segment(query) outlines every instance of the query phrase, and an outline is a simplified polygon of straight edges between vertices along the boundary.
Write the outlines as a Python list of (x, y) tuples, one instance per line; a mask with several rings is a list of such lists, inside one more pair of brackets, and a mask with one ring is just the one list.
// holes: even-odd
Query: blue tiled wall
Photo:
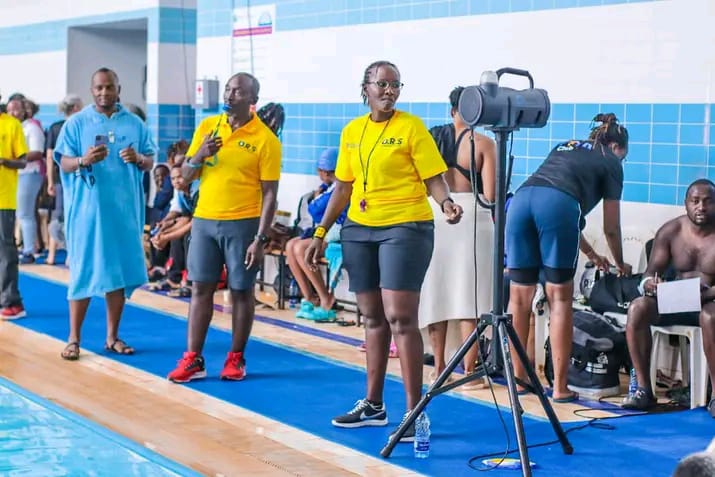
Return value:
[[(397, 21), (418, 20), (432, 18), (517, 12), (551, 9), (598, 6), (659, 0), (296, 0), (281, 2), (273, 0), (250, 0), (250, 5), (276, 4), (277, 29), (283, 31)], [(198, 37), (229, 36), (232, 26), (232, 9), (247, 6), (249, 0), (197, 0), (198, 18)]]
[[(715, 105), (699, 104), (554, 104), (550, 121), (545, 128), (537, 129), (524, 129), (515, 133), (513, 151), (515, 158), (512, 184), (517, 186), (538, 167), (554, 145), (560, 141), (586, 137), (590, 130), (591, 119), (599, 112), (614, 112), (630, 131), (630, 152), (624, 164), (625, 181), (624, 200), (665, 204), (681, 204), (687, 184), (702, 176), (715, 179)], [(315, 173), (315, 162), (321, 150), (327, 146), (338, 146), (341, 128), (351, 119), (368, 111), (360, 103), (312, 104), (285, 104), (287, 119), (283, 135), (285, 172), (311, 174)], [(441, 103), (401, 103), (400, 107), (423, 118), (428, 127), (450, 121), (448, 105)]]
[(197, 28), (196, 23), (196, 10), (176, 8), (163, 7), (159, 8), (117, 12), (110, 14), (80, 17), (0, 28), (0, 55), (18, 54), (64, 50), (67, 46), (67, 29), (73, 27), (146, 18), (148, 23), (147, 30), (148, 42), (175, 43), (184, 43), (195, 44)]
[(168, 104), (151, 104), (147, 106), (147, 123), (159, 148), (159, 159), (163, 161), (166, 157), (166, 152), (169, 145), (181, 139), (184, 139), (190, 142), (194, 131), (195, 121), (195, 112), (192, 106), (188, 105)]

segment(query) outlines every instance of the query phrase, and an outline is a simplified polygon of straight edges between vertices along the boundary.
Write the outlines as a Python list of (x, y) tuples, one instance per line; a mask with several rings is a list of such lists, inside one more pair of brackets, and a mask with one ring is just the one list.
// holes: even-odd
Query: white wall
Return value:
[(148, 44), (147, 49), (148, 64), (153, 66), (149, 69), (147, 102), (151, 104), (192, 104), (194, 83), (196, 76), (196, 45), (152, 42)]
[[(491, 15), (482, 15), (282, 32), (278, 23), (271, 60), (273, 73), (262, 79), (266, 90), (279, 91), (291, 102), (336, 102), (355, 101), (364, 68), (375, 59), (386, 59), (397, 63), (406, 86), (401, 96), (401, 101), (442, 102), (455, 84), (476, 84), (483, 70), (511, 66), (530, 70), (538, 87), (548, 89), (553, 102), (599, 103), (616, 102), (705, 102), (711, 99), (715, 61), (715, 30), (711, 26), (715, 16), (715, 3), (710, 0), (667, 0), (663, 1)], [(200, 62), (225, 62), (222, 52), (208, 53), (208, 58), (200, 58)]]
[(67, 89), (80, 95), (87, 105), (93, 101), (90, 92), (90, 80), (92, 73), (101, 67), (107, 67), (112, 69), (118, 74), (121, 87), (121, 100), (125, 103), (133, 103), (145, 109), (146, 103), (144, 91), (145, 68), (147, 64), (147, 35), (146, 30), (122, 30), (91, 28), (72, 28), (68, 31), (67, 68)]
[[(122, 0), (121, 2), (105, 0), (0, 0), (0, 27), (36, 23), (107, 14), (166, 6), (170, 7), (182, 2), (182, 0)], [(195, 8), (196, 0), (184, 0), (185, 8)]]
[[(67, 79), (65, 73), (67, 67), (66, 60), (67, 56), (65, 51), (53, 51), (37, 53), (13, 55), (0, 55), (0, 93), (5, 99), (14, 92), (21, 92), (29, 96), (38, 103), (58, 103), (67, 93)], [(89, 90), (89, 77), (87, 77), (85, 90)]]

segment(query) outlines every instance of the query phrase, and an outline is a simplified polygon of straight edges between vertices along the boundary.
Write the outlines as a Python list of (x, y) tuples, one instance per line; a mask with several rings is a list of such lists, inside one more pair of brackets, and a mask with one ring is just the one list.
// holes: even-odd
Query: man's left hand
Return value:
[(130, 146), (121, 150), (119, 154), (121, 159), (126, 163), (137, 163), (139, 157), (133, 147)]
[(462, 207), (458, 204), (456, 204), (450, 200), (446, 200), (443, 205), (443, 211), (448, 223), (453, 224), (459, 223), (462, 217), (463, 213)]
[(264, 254), (264, 245), (257, 240), (254, 240), (249, 246), (246, 252), (245, 265), (246, 269), (250, 269), (255, 266), (262, 263)]

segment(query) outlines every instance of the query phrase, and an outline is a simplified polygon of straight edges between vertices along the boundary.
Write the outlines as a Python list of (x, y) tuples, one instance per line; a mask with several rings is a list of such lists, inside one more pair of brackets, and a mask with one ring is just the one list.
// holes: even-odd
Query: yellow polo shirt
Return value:
[(208, 158), (201, 170), (198, 202), (193, 216), (212, 220), (234, 220), (261, 217), (262, 197), (261, 181), (279, 181), (281, 169), (281, 143), (272, 131), (254, 114), (250, 121), (234, 131), (228, 123), (226, 115), (222, 114), (205, 118), (195, 131), (187, 156), (193, 156), (199, 149), (206, 135), (212, 135), (216, 130), (223, 141), (223, 146), (214, 158)]
[(396, 111), (390, 120), (378, 123), (371, 120), (369, 114), (356, 118), (346, 125), (342, 132), (340, 147), (335, 174), (339, 180), (354, 183), (348, 216), (353, 222), (368, 226), (388, 226), (407, 222), (433, 220), (433, 213), (427, 198), (427, 189), (423, 181), (446, 171), (447, 169), (434, 140), (420, 118), (402, 111)]
[[(0, 113), (0, 158), (5, 159), (18, 159), (28, 153), (28, 149), (24, 135), (22, 125), (17, 119), (5, 113)], [(4, 166), (0, 165), (0, 210), (16, 210), (18, 175), (18, 171)]]

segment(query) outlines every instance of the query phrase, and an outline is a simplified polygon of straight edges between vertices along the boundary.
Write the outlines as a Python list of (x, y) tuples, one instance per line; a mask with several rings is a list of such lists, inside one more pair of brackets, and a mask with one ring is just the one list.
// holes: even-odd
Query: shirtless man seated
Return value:
[[(699, 179), (692, 183), (687, 190), (685, 201), (686, 214), (664, 224), (657, 232), (647, 269), (641, 287), (643, 295), (632, 302), (628, 310), (627, 335), (628, 348), (636, 372), (638, 387), (636, 392), (624, 400), (623, 407), (629, 409), (646, 410), (656, 403), (650, 378), (650, 364), (652, 344), (650, 326), (688, 325), (701, 327), (705, 354), (708, 364), (711, 381), (715, 378), (715, 220), (715, 184), (708, 179)], [(659, 315), (655, 296), (658, 283), (669, 264), (676, 270), (678, 279), (699, 277), (701, 281), (702, 312), (697, 312)], [(715, 398), (707, 405), (711, 416), (715, 417)]]

